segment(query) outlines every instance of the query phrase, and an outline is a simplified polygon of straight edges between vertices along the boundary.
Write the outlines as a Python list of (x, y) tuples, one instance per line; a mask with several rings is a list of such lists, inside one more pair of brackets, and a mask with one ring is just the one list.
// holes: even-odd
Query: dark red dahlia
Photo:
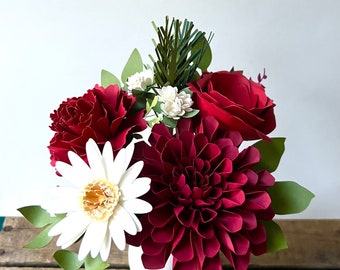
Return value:
[(110, 141), (114, 150), (118, 151), (133, 138), (133, 133), (141, 131), (146, 128), (146, 123), (143, 117), (145, 111), (132, 112), (131, 109), (135, 102), (135, 97), (128, 95), (126, 91), (121, 90), (117, 85), (111, 85), (106, 88), (96, 85), (92, 90), (88, 90), (83, 96), (79, 97), (70, 98), (60, 104), (59, 108), (50, 115), (52, 122), (50, 127), (55, 133), (54, 137), (52, 138), (48, 147), (51, 155), (51, 165), (54, 166), (56, 161), (60, 160), (65, 162), (69, 162), (67, 152), (71, 150), (83, 157), (85, 156), (85, 145), (89, 138), (93, 138), (100, 147), (104, 145), (106, 141)]
[(171, 253), (174, 258), (173, 269), (180, 270), (196, 269), (215, 270), (222, 269), (220, 255), (221, 251), (235, 269), (246, 269), (249, 263), (251, 253), (258, 255), (266, 253), (266, 232), (260, 220), (271, 220), (274, 215), (267, 189), (274, 184), (274, 178), (268, 171), (254, 171), (252, 166), (260, 161), (260, 155), (257, 149), (253, 147), (249, 147), (239, 152), (239, 146), (242, 141), (240, 134), (234, 131), (230, 132), (220, 130), (218, 122), (212, 117), (208, 117), (203, 119), (195, 134), (182, 127), (175, 135), (171, 135), (166, 127), (160, 124), (153, 127), (150, 139), (151, 147), (144, 143), (138, 143), (136, 150), (136, 160), (144, 160), (144, 167), (141, 175), (152, 179), (150, 192), (144, 197), (153, 205), (153, 210), (148, 214), (141, 217), (143, 229), (141, 233), (136, 236), (128, 236), (128, 243), (136, 245), (141, 245), (143, 250), (142, 260), (146, 268), (155, 269), (163, 267)]

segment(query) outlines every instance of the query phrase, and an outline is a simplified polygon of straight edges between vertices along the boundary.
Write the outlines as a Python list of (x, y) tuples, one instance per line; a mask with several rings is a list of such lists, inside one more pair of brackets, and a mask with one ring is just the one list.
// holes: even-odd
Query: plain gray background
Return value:
[(81, 95), (100, 81), (100, 72), (102, 68), (119, 75), (132, 50), (138, 48), (145, 63), (151, 63), (147, 54), (153, 54), (152, 38), (156, 37), (150, 21), (154, 21), (159, 25), (163, 24), (165, 16), (192, 20), (199, 29), (208, 32), (212, 31), (215, 35), (212, 41), (213, 59), (210, 71), (233, 68), (244, 70), (246, 76), (255, 78), (265, 67), (268, 79), (263, 82), (269, 96), (276, 101), (277, 129), (270, 135), (287, 137), (286, 150), (280, 166), (275, 175), (278, 180), (294, 180), (311, 190), (316, 196), (308, 210), (301, 214), (289, 216), (295, 218), (340, 218), (340, 160), (339, 156), (340, 144), (340, 96), (339, 92), (340, 78), (340, 1), (321, 1), (303, 0), (278, 1), (164, 0), (96, 0), (71, 1), (67, 0), (0, 0), (0, 88), (1, 94), (0, 117), (0, 170), (1, 174), (0, 203), (0, 215), (18, 215), (15, 209), (21, 206), (40, 203), (49, 196), (48, 190), (57, 183), (54, 170), (49, 164), (48, 144), (52, 134), (48, 127), (50, 123), (49, 115), (66, 98)]

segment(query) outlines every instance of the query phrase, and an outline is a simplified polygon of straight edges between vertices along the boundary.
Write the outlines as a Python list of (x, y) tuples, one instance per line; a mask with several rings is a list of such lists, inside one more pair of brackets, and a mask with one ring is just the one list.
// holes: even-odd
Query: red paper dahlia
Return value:
[(138, 143), (135, 153), (136, 160), (144, 160), (144, 167), (140, 175), (151, 178), (151, 188), (144, 198), (153, 205), (153, 210), (141, 218), (143, 229), (137, 236), (128, 236), (128, 243), (135, 245), (141, 245), (143, 250), (142, 260), (145, 267), (151, 269), (155, 269), (163, 267), (169, 255), (173, 255), (173, 269), (178, 270), (196, 269), (215, 270), (222, 269), (220, 255), (221, 251), (235, 269), (246, 269), (249, 263), (251, 253), (258, 255), (265, 253), (266, 249), (266, 231), (260, 220), (271, 220), (274, 215), (271, 205), (271, 199), (266, 190), (274, 184), (274, 178), (268, 171), (254, 171), (252, 166), (260, 161), (259, 151), (253, 147), (249, 147), (239, 152), (239, 146), (242, 141), (240, 134), (234, 131), (229, 132), (219, 129), (219, 122), (212, 117), (205, 117), (194, 134), (188, 128), (182, 127), (178, 129), (175, 135), (171, 135), (168, 129), (165, 125), (160, 124), (153, 127), (150, 139), (151, 147), (145, 143)]
[(67, 155), (67, 151), (73, 151), (85, 159), (85, 144), (91, 138), (95, 140), (101, 149), (106, 141), (110, 141), (115, 153), (125, 145), (130, 142), (133, 137), (133, 133), (141, 131), (146, 128), (146, 123), (143, 117), (145, 111), (132, 112), (131, 109), (135, 102), (135, 97), (122, 90), (116, 85), (111, 85), (106, 88), (96, 85), (92, 90), (88, 90), (83, 96), (70, 98), (60, 104), (59, 108), (50, 115), (52, 122), (50, 127), (55, 133), (54, 137), (52, 138), (48, 147), (51, 155), (51, 164), (55, 167), (55, 162), (59, 160), (65, 162), (69, 162)]

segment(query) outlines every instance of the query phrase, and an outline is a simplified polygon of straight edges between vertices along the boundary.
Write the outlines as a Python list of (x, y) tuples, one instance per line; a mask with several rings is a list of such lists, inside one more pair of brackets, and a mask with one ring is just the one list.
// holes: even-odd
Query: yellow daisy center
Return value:
[(80, 198), (80, 203), (83, 210), (86, 214), (96, 221), (105, 221), (112, 215), (117, 204), (118, 204), (121, 193), (118, 186), (107, 180), (94, 180), (86, 185), (86, 187), (82, 190)]

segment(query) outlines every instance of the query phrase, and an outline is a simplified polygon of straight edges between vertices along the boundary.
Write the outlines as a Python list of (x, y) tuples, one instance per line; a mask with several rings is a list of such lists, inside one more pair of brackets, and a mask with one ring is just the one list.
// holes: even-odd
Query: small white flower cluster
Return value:
[(158, 90), (159, 95), (159, 99), (162, 103), (160, 106), (164, 114), (169, 117), (175, 119), (179, 119), (179, 117), (184, 115), (187, 112), (189, 112), (193, 110), (191, 107), (193, 103), (190, 94), (188, 94), (183, 91), (179, 93), (177, 87), (167, 86), (165, 86)]
[(152, 70), (144, 70), (146, 71), (138, 72), (129, 77), (127, 81), (127, 85), (129, 90), (132, 91), (133, 89), (138, 90), (146, 90), (147, 87), (153, 84), (154, 80), (154, 75)]

